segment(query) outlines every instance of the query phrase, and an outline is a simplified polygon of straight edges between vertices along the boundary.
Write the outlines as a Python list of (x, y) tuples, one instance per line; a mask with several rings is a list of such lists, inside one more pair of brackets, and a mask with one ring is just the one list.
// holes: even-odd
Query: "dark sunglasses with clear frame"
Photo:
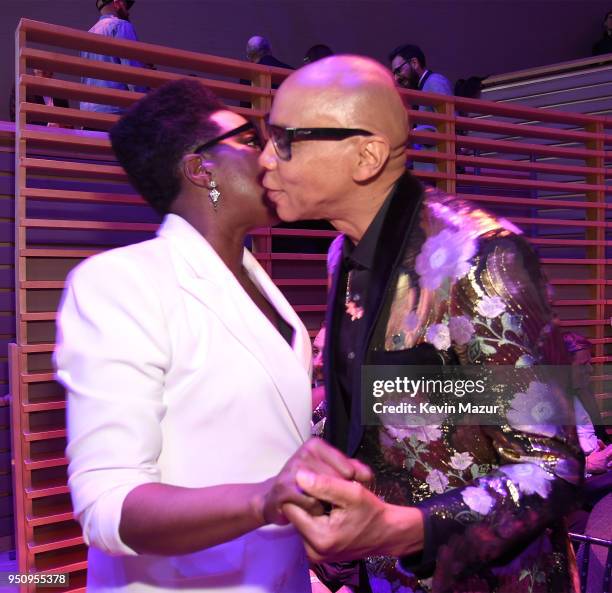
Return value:
[[(263, 144), (256, 126), (252, 122), (248, 122), (238, 127), (230, 130), (221, 135), (209, 140), (195, 148), (192, 152), (197, 154), (204, 151), (229, 138), (243, 134), (244, 134), (244, 139), (242, 143), (246, 145), (260, 150), (263, 148)], [(247, 135), (246, 132), (252, 132)]]
[(373, 133), (363, 129), (343, 128), (314, 127), (310, 128), (286, 128), (265, 122), (268, 135), (272, 143), (279, 158), (286, 161), (291, 160), (291, 144), (296, 141), (313, 140), (337, 140), (337, 141), (356, 136), (372, 136)]

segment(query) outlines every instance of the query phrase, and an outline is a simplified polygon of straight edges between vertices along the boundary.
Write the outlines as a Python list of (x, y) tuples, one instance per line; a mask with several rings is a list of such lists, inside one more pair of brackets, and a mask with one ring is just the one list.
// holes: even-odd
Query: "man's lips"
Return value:
[(267, 197), (272, 201), (274, 201), (274, 197), (277, 196), (282, 193), (282, 190), (278, 189), (269, 188), (265, 186), (264, 186), (266, 191)]

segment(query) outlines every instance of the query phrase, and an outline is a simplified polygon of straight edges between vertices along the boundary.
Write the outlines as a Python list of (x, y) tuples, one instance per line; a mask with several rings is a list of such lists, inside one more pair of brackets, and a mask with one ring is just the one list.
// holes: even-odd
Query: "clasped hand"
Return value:
[[(423, 544), (423, 516), (417, 508), (392, 505), (382, 501), (364, 486), (372, 479), (372, 471), (359, 461), (347, 457), (320, 439), (314, 437), (299, 449), (276, 477), (266, 482), (266, 490), (263, 500), (263, 517), (266, 523), (286, 524), (290, 521), (302, 535), (310, 559), (315, 562), (360, 559), (372, 553), (396, 556), (414, 553), (421, 549)], [(325, 504), (331, 511), (325, 514)]]
[(324, 506), (320, 500), (308, 494), (297, 484), (296, 477), (299, 471), (332, 477), (344, 480), (366, 483), (370, 481), (372, 477), (371, 470), (358, 460), (349, 458), (319, 438), (311, 438), (299, 448), (296, 452), (287, 462), (279, 474), (263, 483), (263, 494), (260, 500), (261, 508), (260, 515), (263, 522), (284, 525), (290, 523), (283, 511), (283, 505), (291, 504), (303, 510), (310, 515), (318, 516), (324, 514)]

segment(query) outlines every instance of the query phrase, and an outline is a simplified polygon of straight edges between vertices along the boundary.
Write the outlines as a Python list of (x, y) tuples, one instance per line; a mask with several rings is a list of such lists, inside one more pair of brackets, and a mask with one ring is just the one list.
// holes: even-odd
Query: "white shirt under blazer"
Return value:
[(258, 482), (275, 475), (309, 435), (311, 407), (310, 380), (311, 344), (303, 323), (252, 255), (245, 249), (242, 262), (252, 280), (295, 332), (291, 347), (256, 306), (205, 239), (181, 217), (169, 214), (152, 240), (104, 252), (81, 263), (69, 276), (58, 318), (58, 337), (55, 358), (58, 379), (67, 389), (68, 475), (75, 514), (89, 546), (88, 591), (144, 593), (164, 591), (238, 593), (300, 593), (310, 591), (307, 563), (302, 541), (293, 527), (266, 526), (227, 543), (187, 555), (167, 557), (135, 554), (119, 537), (120, 512), (126, 495), (137, 485), (154, 482), (189, 487)]

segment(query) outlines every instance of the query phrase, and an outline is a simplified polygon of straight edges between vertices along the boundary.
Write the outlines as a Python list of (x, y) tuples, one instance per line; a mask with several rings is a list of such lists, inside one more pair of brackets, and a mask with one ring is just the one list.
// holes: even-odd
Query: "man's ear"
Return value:
[(365, 182), (379, 174), (381, 172), (388, 160), (390, 152), (390, 147), (387, 139), (381, 136), (375, 135), (366, 137), (361, 140), (359, 147), (358, 159), (353, 176), (355, 181), (360, 182)]
[(198, 154), (188, 154), (183, 157), (182, 164), (182, 169), (184, 177), (190, 182), (199, 187), (208, 187), (211, 179), (211, 173), (210, 169), (211, 163), (205, 160), (203, 156)]

